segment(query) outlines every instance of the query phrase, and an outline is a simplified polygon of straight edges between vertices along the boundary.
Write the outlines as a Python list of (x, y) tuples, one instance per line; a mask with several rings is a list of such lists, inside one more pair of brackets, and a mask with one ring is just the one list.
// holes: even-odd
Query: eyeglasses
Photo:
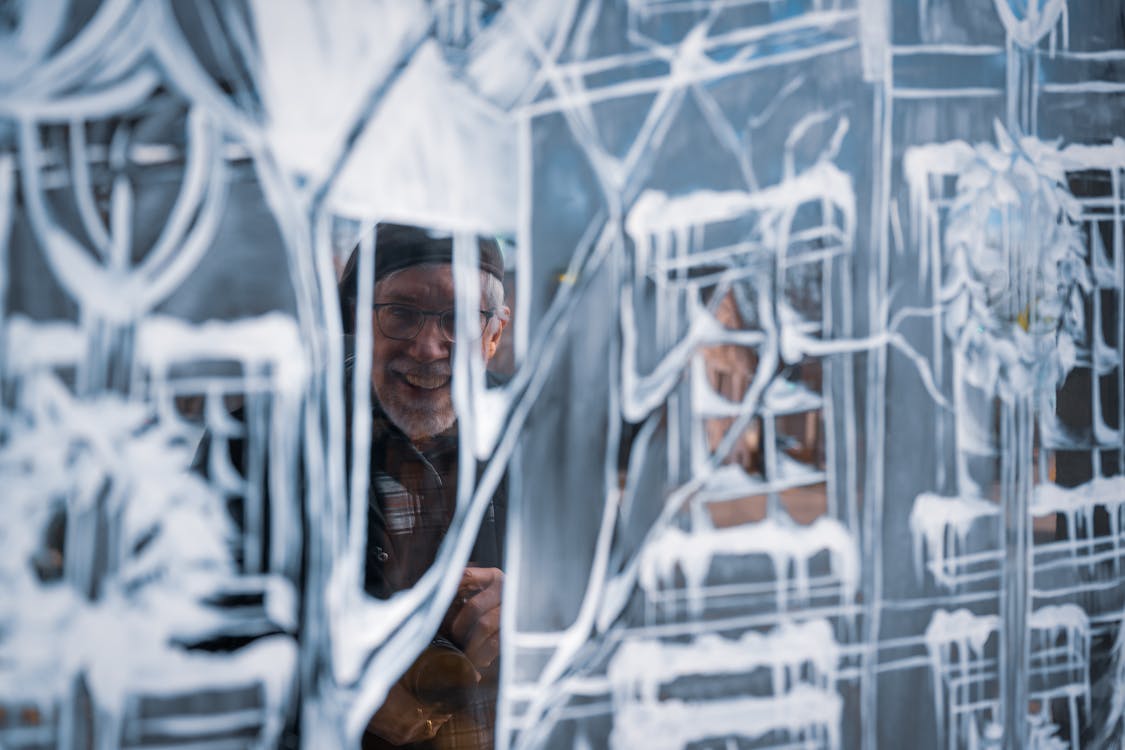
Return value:
[[(456, 329), (456, 318), (453, 310), (441, 311), (429, 311), (398, 303), (378, 303), (373, 305), (377, 324), (383, 335), (393, 340), (406, 341), (414, 339), (422, 330), (428, 317), (437, 317), (439, 324), (439, 328), (445, 339), (450, 342), (455, 341)], [(491, 310), (480, 310), (480, 332), (482, 333), (489, 320), (496, 314)]]

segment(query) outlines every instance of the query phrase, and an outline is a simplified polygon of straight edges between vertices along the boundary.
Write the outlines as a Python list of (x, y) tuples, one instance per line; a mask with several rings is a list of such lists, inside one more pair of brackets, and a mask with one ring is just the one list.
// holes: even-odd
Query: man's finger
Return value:
[(481, 589), (489, 586), (497, 582), (502, 582), (504, 576), (502, 571), (497, 568), (489, 568), (470, 566), (464, 569), (460, 588)]
[(500, 606), (502, 598), (502, 585), (501, 580), (495, 580), (493, 584), (471, 596), (461, 606), (451, 625), (451, 632), (455, 640), (460, 643), (465, 643), (478, 620), (487, 612)]
[(465, 647), (465, 656), (479, 668), (489, 667), (495, 660), (499, 654), (499, 641), (501, 609), (497, 607), (484, 614), (477, 622)]
[(475, 638), (466, 651), (466, 656), (480, 669), (485, 669), (491, 666), (499, 656), (500, 646), (500, 636), (498, 630), (488, 634), (482, 634), (479, 640)]

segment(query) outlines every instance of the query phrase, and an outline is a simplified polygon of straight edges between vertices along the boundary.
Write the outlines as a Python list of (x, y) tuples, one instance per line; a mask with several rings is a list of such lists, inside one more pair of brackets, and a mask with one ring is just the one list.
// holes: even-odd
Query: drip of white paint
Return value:
[(269, 313), (260, 317), (231, 321), (211, 321), (195, 324), (164, 316), (148, 316), (138, 327), (136, 348), (139, 361), (156, 372), (165, 375), (173, 364), (203, 361), (228, 361), (242, 363), (245, 372), (257, 372), (264, 366), (270, 366), (277, 392), (289, 394), (299, 393), (308, 375), (307, 362), (296, 322), (292, 317), (281, 313)]
[[(935, 611), (925, 632), (925, 640), (931, 665), (935, 706), (935, 715), (940, 723), (944, 722), (945, 688), (943, 684), (952, 670), (957, 670), (961, 676), (967, 676), (973, 659), (982, 659), (986, 643), (992, 635), (998, 633), (1000, 618), (994, 615), (977, 615), (966, 609), (960, 609), (952, 612), (945, 610)], [(955, 644), (959, 660), (955, 666), (952, 662), (952, 648)]]
[[(951, 588), (956, 587), (956, 576), (947, 567), (948, 561), (954, 561), (959, 551), (963, 551), (972, 525), (980, 519), (996, 516), (1000, 508), (994, 503), (976, 497), (944, 497), (931, 493), (922, 493), (915, 500), (909, 520), (912, 537), (915, 562), (915, 570), (920, 582), (924, 575), (923, 571), (928, 567), (938, 584)], [(931, 562), (927, 567), (924, 563), (927, 551)]]
[(964, 643), (968, 647), (961, 658), (967, 659), (970, 654), (978, 657), (982, 655), (986, 643), (990, 636), (997, 631), (1000, 621), (997, 615), (978, 615), (966, 609), (959, 609), (952, 612), (945, 610), (936, 610), (925, 632), (925, 638), (928, 650), (952, 644)]
[(823, 618), (802, 623), (784, 623), (767, 634), (749, 630), (736, 641), (713, 634), (702, 635), (687, 643), (668, 642), (655, 640), (629, 640), (621, 645), (608, 666), (608, 674), (614, 690), (615, 701), (622, 705), (638, 700), (656, 703), (661, 684), (684, 676), (749, 673), (758, 668), (768, 668), (773, 676), (772, 692), (780, 695), (799, 682), (803, 667), (810, 667), (813, 685), (826, 689), (834, 689), (839, 660), (839, 649), (829, 622)]
[(1033, 611), (1029, 620), (1029, 627), (1037, 629), (1050, 630), (1063, 630), (1078, 635), (1083, 638), (1088, 637), (1090, 630), (1090, 625), (1088, 616), (1082, 608), (1072, 604), (1046, 606)]
[(1029, 512), (1034, 516), (1043, 516), (1055, 513), (1063, 515), (1067, 523), (1067, 532), (1071, 539), (1076, 539), (1081, 534), (1092, 535), (1095, 508), (1100, 506), (1108, 512), (1113, 524), (1112, 540), (1116, 547), (1120, 537), (1125, 509), (1125, 476), (1118, 475), (1111, 477), (1096, 477), (1088, 482), (1073, 488), (1065, 488), (1053, 483), (1041, 483), (1034, 488)]
[[(854, 190), (850, 177), (827, 161), (821, 161), (794, 177), (756, 192), (699, 190), (682, 196), (671, 197), (658, 191), (648, 190), (638, 198), (626, 221), (626, 230), (640, 248), (642, 238), (653, 235), (672, 234), (686, 227), (732, 221), (754, 212), (783, 212), (793, 210), (806, 203), (827, 200), (844, 213), (844, 227), (854, 226)], [(649, 258), (638, 251), (638, 263), (647, 271)]]
[(778, 582), (778, 607), (784, 609), (789, 567), (794, 566), (794, 586), (797, 599), (804, 600), (808, 597), (808, 572), (811, 559), (820, 552), (828, 551), (830, 571), (840, 583), (842, 601), (849, 601), (853, 598), (859, 582), (859, 563), (857, 546), (853, 535), (837, 520), (822, 516), (806, 527), (769, 518), (757, 523), (733, 527), (686, 532), (678, 528), (670, 527), (655, 535), (643, 553), (640, 565), (639, 578), (642, 588), (651, 595), (673, 584), (677, 565), (684, 575), (688, 599), (698, 610), (702, 604), (704, 583), (714, 557), (720, 555), (744, 556), (763, 555), (769, 558)]
[(17, 314), (9, 317), (6, 324), (6, 347), (4, 368), (12, 375), (22, 375), (34, 370), (73, 366), (85, 356), (87, 343), (83, 333), (75, 324), (65, 321), (34, 321), (22, 315)]
[[(1047, 642), (1052, 644), (1060, 634), (1064, 637), (1067, 655), (1076, 657), (1070, 663), (1075, 670), (1084, 674), (1088, 668), (1091, 627), (1088, 615), (1082, 608), (1072, 604), (1044, 606), (1033, 611), (1028, 621), (1029, 629), (1043, 631), (1048, 635)], [(1081, 682), (1080, 688), (1089, 702), (1089, 687), (1088, 677)]]
[[(973, 668), (973, 661), (983, 659), (985, 646), (991, 637), (999, 634), (1000, 618), (994, 615), (977, 615), (966, 609), (952, 611), (936, 610), (924, 635), (930, 659), (934, 686), (936, 715), (939, 721), (944, 721), (945, 682), (967, 677)], [(1058, 635), (1064, 635), (1067, 654), (1076, 657), (1071, 666), (1077, 671), (1087, 675), (1078, 687), (1089, 702), (1088, 668), (1089, 660), (1090, 622), (1084, 610), (1073, 604), (1044, 606), (1032, 612), (1028, 621), (1029, 630), (1045, 631), (1047, 644), (1053, 644)], [(952, 649), (955, 645), (957, 649), (956, 664), (952, 658)], [(951, 700), (956, 699), (956, 692), (950, 687)]]
[(937, 217), (935, 203), (931, 199), (931, 177), (959, 174), (974, 157), (974, 149), (966, 141), (956, 140), (950, 142), (927, 144), (908, 148), (903, 157), (903, 173), (909, 189), (911, 212), (911, 225), (916, 230), (915, 243), (918, 249), (920, 281), (924, 281), (929, 273), (932, 256), (939, 246), (940, 236), (936, 225)]
[(610, 736), (610, 746), (616, 750), (633, 750), (637, 748), (656, 750), (680, 750), (692, 742), (708, 738), (737, 737), (756, 739), (774, 731), (784, 733), (793, 740), (820, 740), (833, 750), (840, 746), (840, 722), (842, 710), (842, 699), (836, 692), (801, 684), (785, 694), (767, 698), (734, 698), (704, 702), (664, 701), (656, 704), (638, 703), (627, 704), (616, 711), (614, 728)]

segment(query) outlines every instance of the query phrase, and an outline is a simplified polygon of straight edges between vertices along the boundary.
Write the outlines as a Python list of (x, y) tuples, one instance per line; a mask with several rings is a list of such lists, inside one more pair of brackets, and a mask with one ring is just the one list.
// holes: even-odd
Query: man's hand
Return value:
[(500, 622), (502, 589), (504, 576), (502, 571), (496, 568), (483, 568), (470, 566), (465, 569), (458, 591), (458, 609), (450, 627), (452, 639), (478, 669), (490, 666), (499, 654)]
[(421, 703), (404, 687), (397, 681), (391, 688), (383, 704), (369, 722), (367, 730), (394, 745), (403, 745), (433, 738), (442, 724), (449, 720), (450, 714), (437, 714)]

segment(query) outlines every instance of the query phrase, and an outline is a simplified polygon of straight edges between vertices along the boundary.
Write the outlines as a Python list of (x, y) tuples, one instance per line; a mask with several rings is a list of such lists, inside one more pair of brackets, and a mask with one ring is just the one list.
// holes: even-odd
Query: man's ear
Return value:
[(484, 342), (483, 353), (485, 362), (490, 361), (497, 351), (502, 337), (503, 330), (505, 329), (510, 318), (510, 308), (507, 306), (502, 306), (498, 310), (496, 315), (491, 318), (487, 327)]

